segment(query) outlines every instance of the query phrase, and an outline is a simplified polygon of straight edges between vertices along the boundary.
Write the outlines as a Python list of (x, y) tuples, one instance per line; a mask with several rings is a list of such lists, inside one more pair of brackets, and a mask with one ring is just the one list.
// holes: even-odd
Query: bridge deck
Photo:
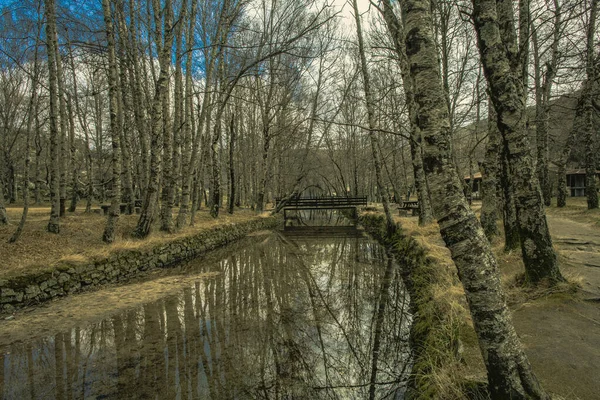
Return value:
[[(367, 196), (361, 197), (330, 197), (308, 198), (296, 198), (288, 200), (283, 207), (284, 210), (305, 210), (328, 209), (346, 209), (361, 206), (367, 206)], [(278, 198), (276, 200), (277, 204), (283, 200)]]

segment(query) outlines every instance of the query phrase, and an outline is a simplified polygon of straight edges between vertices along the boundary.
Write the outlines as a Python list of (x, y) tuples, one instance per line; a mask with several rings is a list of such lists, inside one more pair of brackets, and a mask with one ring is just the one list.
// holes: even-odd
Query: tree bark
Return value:
[(413, 82), (410, 77), (404, 41), (404, 36), (403, 27), (400, 21), (395, 14), (392, 7), (391, 0), (383, 0), (383, 15), (394, 44), (396, 53), (398, 57), (406, 103), (409, 117), (410, 127), (410, 140), (409, 140), (415, 186), (419, 201), (419, 225), (429, 225), (433, 220), (430, 197), (424, 172), (423, 172), (422, 149), (422, 137), (417, 124), (417, 116), (415, 111)]
[(67, 141), (68, 137), (66, 101), (66, 91), (64, 83), (64, 75), (61, 56), (58, 44), (58, 38), (57, 35), (54, 49), (55, 51), (55, 59), (58, 93), (59, 119), (60, 134), (59, 139), (60, 148), (59, 169), (60, 181), (59, 185), (60, 189), (60, 215), (61, 217), (65, 216), (66, 210), (67, 186), (67, 176), (69, 156), (68, 143)]
[(121, 161), (120, 140), (122, 127), (117, 113), (123, 111), (118, 108), (118, 98), (119, 94), (115, 39), (110, 4), (110, 0), (102, 0), (102, 4), (108, 48), (108, 75), (110, 126), (112, 146), (112, 180), (111, 205), (109, 210), (106, 224), (102, 239), (106, 243), (112, 243), (115, 238), (116, 225), (120, 215), (121, 183)]
[(587, 201), (588, 209), (595, 209), (599, 207), (599, 201), (596, 172), (597, 171), (596, 164), (597, 159), (596, 152), (596, 133), (594, 129), (594, 108), (592, 102), (597, 93), (595, 89), (597, 85), (596, 81), (597, 77), (596, 67), (594, 62), (595, 56), (594, 50), (598, 2), (598, 0), (591, 0), (590, 11), (587, 33), (586, 70), (587, 77), (586, 84), (582, 93), (583, 98), (584, 116), (584, 128), (585, 154), (586, 186), (585, 190)]
[(156, 36), (157, 40), (156, 44), (159, 55), (160, 70), (158, 78), (155, 85), (155, 91), (152, 103), (151, 126), (151, 149), (150, 169), (148, 187), (146, 191), (140, 217), (133, 236), (142, 238), (147, 236), (150, 232), (156, 213), (162, 163), (161, 156), (163, 140), (163, 131), (161, 123), (166, 117), (162, 115), (164, 94), (168, 88), (168, 76), (172, 50), (173, 36), (172, 24), (173, 22), (173, 13), (171, 0), (166, 0), (164, 11), (165, 15), (163, 31), (165, 35), (164, 38), (164, 44), (160, 44), (161, 33), (160, 35), (161, 25), (160, 11), (162, 8), (158, 1), (153, 0), (153, 9), (155, 14), (156, 28), (159, 32)]
[[(185, 118), (181, 169), (183, 177), (182, 182), (180, 206), (176, 222), (176, 229), (180, 229), (185, 225), (189, 211), (190, 193), (193, 187), (192, 180), (196, 173), (198, 155), (200, 138), (202, 134), (203, 120), (199, 121), (199, 132), (196, 132), (196, 127), (194, 113), (192, 71), (194, 36), (197, 2), (192, 0), (189, 24), (186, 33), (186, 39), (187, 53), (185, 77), (185, 103), (184, 118)], [(207, 78), (206, 83), (210, 79), (207, 73)]]
[(4, 184), (0, 178), (0, 225), (8, 225), (9, 221), (6, 210), (4, 200)]
[(56, 49), (57, 45), (56, 26), (55, 0), (45, 0), (46, 32), (47, 39), (46, 41), (48, 57), (49, 91), (49, 103), (50, 159), (50, 198), (51, 206), (50, 219), (47, 228), (49, 232), (58, 234), (60, 230), (59, 220), (60, 216), (60, 167), (59, 163), (60, 157), (59, 149), (58, 106), (58, 88), (56, 62)]
[(71, 200), (68, 211), (71, 212), (75, 212), (79, 198), (79, 167), (76, 162), (77, 156), (77, 151), (75, 143), (75, 119), (73, 107), (73, 96), (69, 95), (67, 98), (67, 109), (69, 121), (69, 147), (71, 174)]
[(235, 121), (235, 116), (232, 112), (231, 119), (229, 129), (229, 169), (230, 187), (228, 199), (228, 213), (233, 215), (234, 209), (236, 190), (236, 181), (234, 157), (235, 153)]
[[(510, 4), (503, 4), (500, 10), (500, 2), (497, 9), (495, 0), (473, 0), (475, 25), (478, 36), (479, 48), (483, 66), (490, 90), (490, 96), (497, 114), (498, 128), (502, 134), (510, 171), (510, 177), (513, 189), (520, 240), (527, 282), (536, 284), (543, 280), (554, 283), (564, 280), (561, 275), (547, 224), (539, 183), (534, 167), (534, 163), (525, 124), (526, 116), (522, 81), (519, 77), (521, 70), (519, 62), (515, 60), (514, 51), (516, 44), (508, 40), (515, 36), (510, 30), (510, 24), (512, 9)], [(502, 29), (510, 33), (501, 35), (500, 22), (504, 22)]]
[(440, 231), (457, 267), (459, 276), (463, 284), (484, 360), (488, 372), (489, 390), (493, 399), (550, 399), (539, 384), (526, 357), (513, 326), (502, 288), (496, 259), (479, 222), (470, 208), (462, 191), (462, 183), (455, 166), (449, 145), (450, 135), (450, 126), (447, 107), (445, 103), (433, 35), (430, 0), (402, 0), (407, 35), (406, 46), (411, 74), (415, 84), (415, 100), (419, 116), (418, 121), (424, 140), (424, 168), (429, 186), (434, 213), (440, 226)]
[(75, 108), (78, 116), (78, 120), (84, 133), (85, 143), (85, 162), (87, 178), (86, 195), (86, 207), (85, 212), (90, 213), (94, 194), (93, 183), (93, 160), (90, 145), (89, 130), (83, 115), (78, 96), (78, 85), (76, 73), (75, 61), (70, 40), (68, 44), (69, 49), (73, 87), (73, 100), (75, 104)]
[[(38, 52), (41, 29), (41, 23), (38, 27), (38, 34), (37, 34), (34, 54), (33, 67), (34, 68), (31, 80), (31, 95), (28, 108), (26, 132), (25, 157), (23, 176), (23, 210), (21, 219), (19, 224), (13, 235), (9, 238), (8, 242), (13, 243), (18, 240), (24, 228), (27, 219), (29, 207), (29, 174), (31, 159), (30, 153), (33, 121), (37, 119), (38, 96), (39, 74)], [(0, 224), (2, 224), (3, 195), (0, 188)]]
[[(131, 154), (131, 142), (133, 130), (133, 125), (131, 119), (132, 110), (133, 106), (129, 94), (128, 86), (135, 84), (129, 80), (129, 73), (131, 58), (126, 48), (126, 43), (127, 33), (123, 7), (123, 1), (119, 0), (116, 5), (116, 12), (118, 23), (119, 44), (118, 53), (118, 71), (119, 93), (117, 97), (119, 108), (120, 139), (122, 163), (122, 201), (127, 205), (125, 213), (129, 215), (133, 214), (135, 206), (133, 174), (133, 160)], [(136, 107), (141, 107), (141, 105), (136, 105)]]
[[(491, 109), (488, 113), (488, 141), (484, 161), (481, 166), (482, 178), (481, 188), (482, 194), (482, 203), (480, 221), (486, 236), (490, 241), (499, 234), (497, 223), (498, 217), (498, 201), (497, 196), (498, 178), (500, 174), (501, 156), (502, 139), (496, 125), (496, 121), (490, 117), (495, 113)], [(491, 108), (494, 106), (490, 103), (487, 108)]]

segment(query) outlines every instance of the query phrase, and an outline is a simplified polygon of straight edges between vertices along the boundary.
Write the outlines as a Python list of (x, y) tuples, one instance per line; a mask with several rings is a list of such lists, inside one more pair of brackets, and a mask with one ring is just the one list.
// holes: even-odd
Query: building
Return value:
[[(571, 197), (580, 197), (585, 196), (586, 180), (586, 174), (585, 169), (578, 169), (576, 170), (571, 170), (567, 171), (566, 176), (567, 188)], [(600, 171), (596, 171), (597, 178), (600, 174)]]
[[(480, 191), (482, 179), (482, 175), (481, 172), (478, 172), (473, 175), (472, 197), (474, 199), (479, 199), (480, 197)], [(465, 183), (469, 186), (471, 186), (470, 179), (472, 178), (469, 176), (465, 176), (464, 179)]]

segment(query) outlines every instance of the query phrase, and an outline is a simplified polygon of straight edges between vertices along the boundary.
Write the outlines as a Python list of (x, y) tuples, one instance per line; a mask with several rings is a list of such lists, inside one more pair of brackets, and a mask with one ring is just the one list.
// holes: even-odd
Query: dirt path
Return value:
[(549, 213), (548, 219), (555, 246), (559, 251), (562, 272), (572, 279), (579, 280), (583, 288), (575, 296), (555, 294), (521, 304), (514, 309), (513, 319), (531, 362), (543, 385), (550, 391), (567, 399), (600, 399), (600, 228), (587, 224), (556, 216)]
[(593, 299), (600, 300), (600, 228), (591, 223), (589, 224), (579, 222), (549, 214), (548, 219), (554, 243), (561, 254), (561, 260), (566, 270), (580, 276), (582, 280), (582, 288), (585, 296), (589, 299)]

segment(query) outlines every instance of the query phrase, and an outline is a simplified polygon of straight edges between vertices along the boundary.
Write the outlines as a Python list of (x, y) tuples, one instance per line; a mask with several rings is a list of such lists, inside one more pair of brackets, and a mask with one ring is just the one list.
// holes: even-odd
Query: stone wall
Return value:
[(61, 263), (46, 271), (38, 272), (7, 279), (0, 279), (0, 313), (11, 313), (17, 309), (46, 302), (57, 297), (64, 296), (109, 283), (124, 282), (147, 271), (157, 268), (167, 267), (176, 263), (193, 258), (201, 254), (245, 237), (248, 233), (259, 230), (272, 228), (281, 223), (279, 215), (265, 218), (259, 217), (244, 223), (222, 225), (212, 229), (202, 231), (195, 235), (177, 239), (167, 243), (163, 243), (149, 249), (120, 251), (111, 255), (107, 258), (83, 263)]

